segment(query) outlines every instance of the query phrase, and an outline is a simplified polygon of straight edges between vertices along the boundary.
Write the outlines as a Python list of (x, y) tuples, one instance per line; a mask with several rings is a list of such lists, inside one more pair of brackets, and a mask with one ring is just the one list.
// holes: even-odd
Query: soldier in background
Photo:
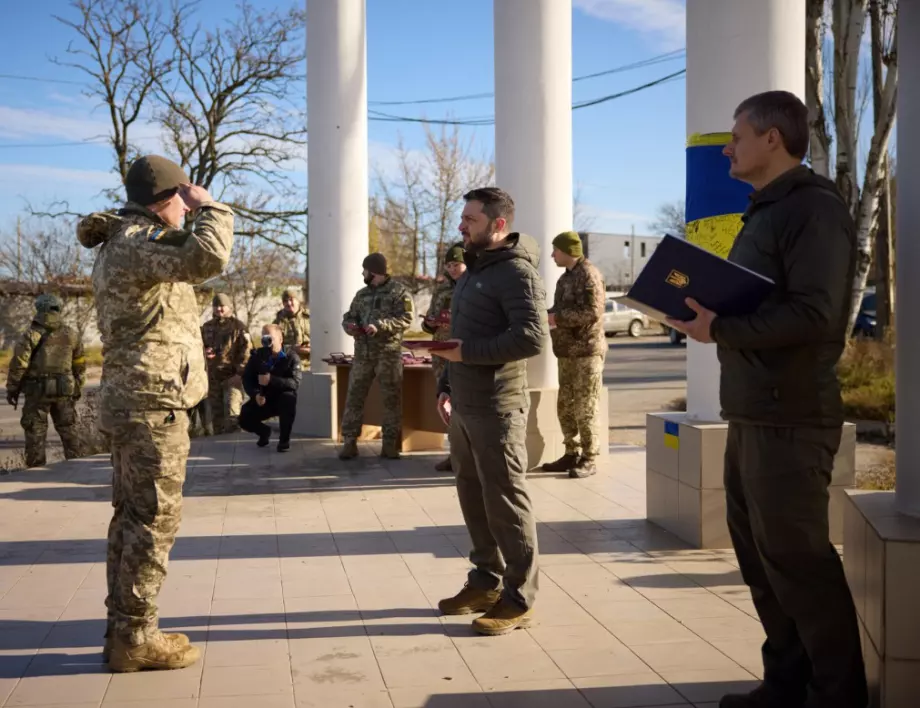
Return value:
[(342, 421), (343, 446), (338, 457), (344, 460), (358, 456), (357, 439), (361, 430), (365, 400), (375, 377), (379, 378), (383, 409), (383, 434), (381, 457), (398, 460), (400, 441), (403, 367), (402, 358), (402, 335), (412, 323), (414, 306), (408, 290), (387, 275), (387, 260), (381, 253), (372, 253), (363, 260), (363, 275), (366, 286), (358, 291), (343, 319), (343, 327), (348, 335), (355, 337), (355, 355), (350, 374), (345, 409)]
[(281, 327), (284, 348), (295, 352), (300, 359), (303, 368), (307, 368), (309, 364), (310, 352), (310, 319), (309, 314), (301, 305), (294, 292), (289, 289), (283, 292), (282, 297), (283, 308), (277, 312), (273, 323)]
[(62, 323), (61, 302), (55, 295), (43, 294), (35, 298), (36, 314), (30, 326), (15, 347), (7, 379), (7, 401), (15, 407), (21, 394), (26, 396), (20, 421), (25, 434), (25, 461), (28, 468), (44, 466), (46, 459), (46, 442), (49, 412), (63, 446), (65, 459), (80, 457), (80, 444), (75, 428), (76, 421), (75, 402), (81, 396), (85, 374), (85, 359), (83, 345), (75, 331)]
[(246, 327), (233, 313), (232, 303), (228, 295), (221, 293), (214, 297), (212, 303), (213, 318), (200, 327), (204, 345), (208, 376), (207, 412), (205, 430), (208, 435), (238, 431), (238, 419), (243, 399), (242, 377), (251, 347), (251, 341)]
[[(445, 341), (450, 338), (450, 313), (451, 301), (456, 284), (462, 274), (466, 271), (463, 244), (459, 243), (450, 247), (445, 255), (444, 266), (446, 276), (443, 282), (438, 285), (433, 294), (428, 311), (422, 323), (423, 330), (432, 335), (435, 341)], [(447, 362), (442, 357), (433, 357), (432, 369), (437, 382)], [(452, 469), (450, 455), (446, 459), (438, 463), (434, 468), (438, 471), (448, 471)]]
[[(181, 522), (182, 492), (190, 446), (188, 411), (200, 403), (207, 393), (207, 377), (200, 327), (200, 311), (193, 286), (221, 274), (229, 261), (233, 240), (233, 210), (213, 200), (205, 188), (191, 184), (180, 166), (160, 156), (145, 156), (133, 162), (124, 180), (129, 203), (117, 211), (90, 214), (78, 223), (77, 238), (88, 249), (99, 247), (93, 269), (92, 280), (103, 350), (100, 427), (111, 435), (113, 462), (113, 517), (109, 527), (107, 558), (107, 640), (103, 655), (114, 672), (131, 672), (143, 669), (181, 669), (200, 659), (200, 650), (190, 644), (186, 635), (160, 631), (156, 600), (166, 576), (169, 555)], [(192, 228), (183, 228), (188, 212), (196, 215)]]
[(565, 453), (559, 460), (542, 465), (543, 471), (568, 472), (570, 478), (583, 478), (597, 473), (595, 461), (600, 452), (602, 441), (599, 425), (599, 402), (607, 345), (603, 325), (605, 298), (605, 284), (599, 270), (584, 257), (580, 236), (570, 231), (559, 234), (554, 240), (552, 256), (556, 265), (566, 268), (556, 286), (553, 306), (548, 312), (553, 351), (558, 360), (559, 382), (557, 413), (564, 437)]

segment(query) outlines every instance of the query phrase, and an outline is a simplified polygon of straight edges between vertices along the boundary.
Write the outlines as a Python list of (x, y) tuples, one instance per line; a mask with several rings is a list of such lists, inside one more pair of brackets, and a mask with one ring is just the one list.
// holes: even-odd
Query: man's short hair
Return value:
[(498, 187), (484, 187), (470, 190), (463, 197), (466, 202), (473, 201), (480, 201), (483, 205), (483, 212), (493, 221), (498, 218), (504, 218), (508, 227), (514, 222), (515, 208), (514, 201), (508, 193)]
[(809, 139), (808, 108), (798, 97), (788, 91), (769, 91), (749, 97), (738, 106), (734, 114), (735, 120), (743, 113), (747, 113), (747, 119), (758, 135), (762, 135), (772, 128), (776, 128), (782, 138), (785, 149), (792, 156), (803, 160), (808, 152)]
[(280, 326), (276, 324), (267, 324), (263, 326), (263, 332), (268, 332), (272, 334), (272, 335), (276, 334), (279, 336), (283, 336), (283, 334)]

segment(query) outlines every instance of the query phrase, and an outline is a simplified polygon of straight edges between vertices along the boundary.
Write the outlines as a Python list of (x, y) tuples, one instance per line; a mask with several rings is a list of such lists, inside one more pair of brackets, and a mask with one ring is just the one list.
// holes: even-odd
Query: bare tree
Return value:
[[(240, 0), (236, 20), (203, 24), (192, 18), (199, 0), (173, 0), (167, 11), (156, 0), (72, 0), (79, 19), (57, 18), (78, 34), (79, 41), (68, 46), (68, 60), (59, 62), (82, 70), (88, 78), (87, 93), (108, 107), (115, 168), (122, 182), (135, 155), (138, 126), (145, 124), (163, 138), (165, 151), (180, 162), (193, 180), (236, 209), (238, 235), (255, 236), (306, 256), (306, 193), (293, 177), (304, 161), (306, 140), (305, 101), (302, 89), (305, 79), (305, 13), (300, 2), (285, 10), (258, 11), (249, 0)], [(116, 202), (120, 198), (114, 189), (106, 196)], [(54, 215), (69, 214), (67, 205)]]
[(55, 293), (61, 297), (63, 304), (63, 314), (68, 323), (74, 327), (82, 339), (95, 317), (95, 310), (90, 283), (92, 260), (87, 251), (73, 239), (71, 224), (56, 222), (27, 223), (16, 242), (8, 238), (0, 241), (0, 280), (16, 280), (23, 293), (29, 296), (42, 292)]
[(810, 146), (810, 164), (817, 173), (827, 177), (831, 175), (830, 154), (831, 141), (828, 134), (825, 107), (825, 65), (823, 58), (828, 26), (826, 11), (827, 0), (807, 0), (806, 11), (806, 102), (809, 112), (809, 122), (811, 135)]
[(194, 182), (214, 192), (217, 198), (233, 206), (241, 218), (241, 230), (305, 255), (306, 225), (306, 192), (292, 180), (292, 170), (305, 158), (306, 116), (301, 96), (305, 80), (305, 12), (301, 3), (286, 10), (261, 11), (245, 0), (238, 5), (238, 17), (224, 26), (207, 28), (189, 21), (188, 7), (174, 2), (167, 29), (171, 42), (171, 71), (157, 78), (155, 114), (165, 131), (170, 151), (176, 154)]
[(266, 302), (273, 294), (272, 290), (286, 284), (296, 269), (296, 258), (289, 250), (252, 238), (248, 238), (234, 248), (229, 265), (221, 279), (231, 300), (235, 314), (248, 328), (254, 325)]
[(88, 79), (85, 95), (97, 99), (106, 107), (111, 124), (111, 133), (107, 136), (114, 154), (114, 169), (122, 182), (137, 151), (131, 135), (136, 124), (144, 119), (144, 108), (158, 81), (169, 69), (169, 60), (161, 57), (168, 34), (158, 3), (151, 0), (137, 0), (130, 2), (119, 0), (76, 0), (70, 4), (79, 13), (77, 21), (55, 15), (57, 20), (74, 31), (82, 41), (69, 43), (66, 52), (68, 60), (52, 60), (61, 65), (80, 69)]
[(589, 232), (595, 223), (595, 219), (586, 206), (582, 198), (581, 186), (576, 186), (573, 196), (573, 229), (578, 233), (582, 233)]
[[(829, 160), (822, 162), (822, 155), (831, 156), (829, 127), (833, 127), (835, 145), (833, 170), (835, 180), (853, 215), (857, 229), (858, 260), (852, 293), (850, 329), (855, 323), (871, 263), (873, 241), (877, 230), (879, 200), (884, 181), (884, 165), (895, 114), (898, 75), (897, 56), (897, 0), (878, 0), (880, 43), (869, 50), (883, 52), (877, 79), (879, 86), (874, 91), (872, 82), (860, 82), (860, 57), (869, 9), (869, 0), (830, 0), (830, 41), (820, 41), (823, 30), (817, 23), (824, 22), (826, 4), (823, 0), (809, 0), (806, 69), (806, 90), (811, 119), (812, 161), (816, 169), (830, 169)], [(868, 106), (871, 99), (873, 103), (872, 134), (864, 164), (860, 171), (859, 128), (862, 113)], [(822, 96), (821, 82), (827, 83), (824, 75), (828, 68), (827, 53), (831, 40), (833, 45), (832, 78), (833, 96)], [(832, 122), (821, 121), (827, 104), (832, 104)], [(862, 172), (861, 188), (857, 177)]]
[[(893, 225), (891, 209), (891, 160), (886, 149), (880, 170), (882, 181), (879, 198), (878, 221), (875, 242), (876, 290), (876, 306), (877, 318), (876, 337), (884, 341), (893, 322), (894, 303), (893, 242)], [(871, 41), (873, 112), (877, 117), (883, 109), (885, 46), (885, 19), (883, 4), (888, 4), (878, 0), (870, 0), (869, 8)]]
[(481, 159), (473, 154), (473, 140), (463, 140), (456, 125), (449, 130), (443, 126), (438, 134), (426, 125), (426, 149), (422, 151), (408, 150), (400, 137), (396, 152), (397, 174), (389, 175), (377, 168), (378, 198), (372, 203), (375, 231), (380, 248), (402, 273), (425, 277), (438, 276), (447, 246), (459, 239), (457, 227), (465, 193), (475, 187), (491, 184), (494, 178), (494, 166), (491, 160)]
[(655, 220), (650, 223), (650, 230), (654, 233), (660, 235), (670, 234), (680, 238), (686, 238), (686, 213), (684, 200), (677, 200), (675, 201), (662, 204), (658, 209)]

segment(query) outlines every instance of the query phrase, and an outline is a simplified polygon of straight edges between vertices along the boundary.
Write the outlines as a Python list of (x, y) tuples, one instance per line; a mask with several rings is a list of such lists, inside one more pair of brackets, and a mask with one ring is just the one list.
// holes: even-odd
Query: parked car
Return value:
[(687, 335), (667, 325), (663, 324), (660, 326), (662, 326), (669, 338), (670, 343), (674, 345), (678, 345), (685, 341)]
[(639, 337), (649, 326), (649, 319), (645, 314), (624, 305), (608, 297), (605, 304), (605, 311), (603, 320), (605, 335), (611, 336), (621, 333), (626, 333), (633, 337)]
[(853, 333), (853, 337), (864, 337), (871, 338), (875, 337), (876, 332), (877, 316), (876, 291), (874, 287), (866, 287), (861, 304), (855, 322)]

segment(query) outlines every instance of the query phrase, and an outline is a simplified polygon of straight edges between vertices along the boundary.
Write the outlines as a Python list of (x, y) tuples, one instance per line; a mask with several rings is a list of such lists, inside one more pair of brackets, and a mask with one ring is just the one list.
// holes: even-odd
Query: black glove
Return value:
[(17, 392), (9, 392), (8, 390), (6, 398), (8, 404), (14, 407), (14, 409), (18, 407), (18, 403), (19, 393)]

